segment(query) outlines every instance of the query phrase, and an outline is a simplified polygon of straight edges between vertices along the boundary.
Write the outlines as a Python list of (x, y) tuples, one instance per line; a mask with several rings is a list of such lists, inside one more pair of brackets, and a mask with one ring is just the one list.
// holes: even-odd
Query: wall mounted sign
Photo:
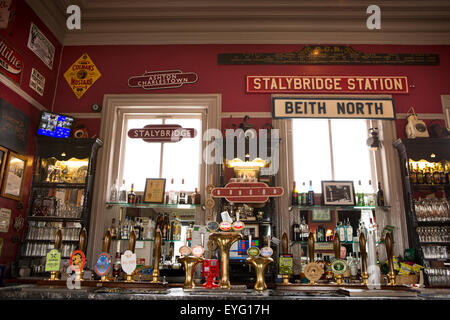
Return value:
[(0, 232), (8, 233), (11, 217), (11, 209), (4, 208), (0, 208)]
[(268, 201), (269, 197), (279, 197), (283, 195), (284, 191), (283, 187), (269, 187), (266, 183), (260, 182), (253, 182), (249, 183), (239, 182), (232, 182), (227, 184), (224, 188), (214, 188), (211, 193), (213, 198), (225, 198), (228, 202), (237, 203), (264, 203)]
[(193, 72), (183, 72), (180, 70), (168, 70), (166, 71), (156, 71), (146, 72), (142, 75), (130, 77), (128, 80), (128, 86), (131, 88), (141, 88), (146, 90), (159, 89), (163, 89), (178, 88), (186, 84), (192, 84), (198, 82), (198, 77), (197, 73)]
[(247, 93), (367, 93), (405, 94), (408, 93), (408, 81), (406, 76), (295, 76), (269, 76), (265, 75), (259, 76), (251, 75), (246, 77)]
[(101, 252), (97, 257), (96, 263), (94, 266), (94, 270), (96, 274), (100, 277), (106, 276), (109, 272), (111, 268), (111, 259), (109, 254), (104, 252)]
[(28, 135), (29, 123), (29, 117), (24, 113), (6, 101), (0, 98), (0, 145), (1, 145), (18, 153), (22, 154), (26, 154), (26, 148)]
[(171, 124), (167, 125), (147, 125), (140, 129), (130, 129), (128, 132), (128, 137), (135, 139), (142, 139), (146, 142), (152, 143), (153, 142), (177, 142), (184, 138), (194, 138), (197, 133), (196, 129), (192, 128), (183, 128), (182, 126), (175, 124)]
[(31, 23), (30, 32), (27, 45), (29, 49), (35, 53), (44, 63), (48, 68), (52, 70), (54, 60), (55, 50), (54, 46), (37, 27), (34, 23)]
[(101, 74), (87, 53), (85, 53), (73, 64), (69, 68), (64, 74), (64, 77), (78, 99), (80, 99), (83, 94), (101, 77)]
[(69, 263), (71, 268), (74, 272), (80, 272), (84, 268), (86, 261), (84, 253), (81, 250), (77, 250), (72, 253)]
[(36, 69), (32, 68), (32, 72), (31, 72), (29, 85), (30, 87), (31, 88), (41, 96), (43, 96), (45, 85), (45, 77), (39, 73)]
[(331, 46), (310, 45), (303, 47), (300, 51), (269, 53), (226, 53), (218, 55), (218, 65), (276, 65), (280, 64), (289, 65), (435, 65), (439, 64), (439, 54), (420, 54), (398, 53), (367, 53), (359, 52), (348, 46)]
[(4, 40), (0, 38), (0, 72), (16, 83), (16, 84), (20, 85), (23, 68), (23, 59), (21, 54), (14, 48), (8, 43)]
[(12, 0), (0, 0), (0, 29), (4, 29), (7, 28), (10, 16), (10, 7)]
[(374, 99), (362, 98), (358, 99), (352, 98), (306, 98), (272, 97), (273, 113), (273, 119), (292, 118), (335, 118), (358, 119), (373, 119), (394, 120), (396, 117), (393, 100), (389, 98), (378, 98)]
[(60, 269), (61, 254), (60, 253), (57, 249), (52, 249), (52, 250), (48, 252), (46, 257), (45, 272), (58, 272)]

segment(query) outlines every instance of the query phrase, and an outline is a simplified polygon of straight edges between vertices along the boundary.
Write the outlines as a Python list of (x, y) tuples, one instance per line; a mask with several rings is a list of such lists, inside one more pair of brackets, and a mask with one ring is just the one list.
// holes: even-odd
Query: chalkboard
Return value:
[(25, 154), (25, 151), (27, 142), (29, 125), (29, 117), (25, 114), (6, 101), (0, 98), (0, 145), (1, 145), (20, 154)]

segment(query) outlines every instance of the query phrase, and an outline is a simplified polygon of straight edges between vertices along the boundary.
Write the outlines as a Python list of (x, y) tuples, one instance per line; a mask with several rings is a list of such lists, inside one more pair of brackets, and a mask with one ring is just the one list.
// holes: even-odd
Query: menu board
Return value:
[(6, 101), (0, 98), (0, 145), (1, 145), (20, 154), (25, 154), (28, 135), (29, 121), (29, 117), (25, 114)]

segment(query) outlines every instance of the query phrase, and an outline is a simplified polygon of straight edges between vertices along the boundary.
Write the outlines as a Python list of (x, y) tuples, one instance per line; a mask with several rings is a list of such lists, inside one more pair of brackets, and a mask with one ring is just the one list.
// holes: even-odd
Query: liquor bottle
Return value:
[(182, 183), (181, 188), (179, 193), (179, 197), (178, 202), (180, 204), (186, 204), (186, 193), (184, 189), (184, 179), (182, 179)]
[(134, 192), (134, 185), (132, 182), (131, 186), (130, 193), (129, 191), (127, 198), (128, 196), (128, 201), (126, 201), (130, 204), (134, 204), (136, 201), (136, 194)]
[(433, 175), (433, 184), (441, 184), (440, 180), (441, 176), (441, 174), (440, 169), (438, 165), (436, 165), (434, 166)]
[(322, 225), (319, 225), (316, 230), (316, 236), (317, 242), (325, 242), (326, 239), (325, 234), (326, 234), (325, 229)]
[(338, 231), (339, 231), (338, 235), (339, 233), (339, 238), (341, 242), (345, 242), (346, 238), (346, 229), (344, 225), (343, 226), (343, 222), (339, 222), (339, 226)]
[(309, 183), (308, 200), (308, 204), (309, 206), (313, 206), (315, 204), (314, 199), (314, 193), (312, 185), (312, 181), (310, 179)]
[(295, 221), (295, 217), (292, 226), (292, 241), (300, 241), (300, 225)]
[(119, 277), (121, 272), (121, 260), (120, 253), (118, 250), (116, 253), (114, 262), (113, 267), (113, 276), (114, 276), (117, 281)]
[(137, 239), (141, 239), (141, 230), (139, 222), (139, 220), (137, 217), (135, 221), (134, 220), (134, 225), (133, 227), (136, 238)]
[(446, 177), (445, 182), (446, 180), (446, 185), (449, 185), (450, 183), (450, 172), (449, 165), (450, 167), (450, 162), (447, 162), (445, 165), (445, 175)]
[(110, 229), (110, 233), (111, 239), (116, 239), (117, 237), (117, 229), (115, 225), (115, 220), (116, 222), (115, 218), (112, 218), (112, 221)]
[(123, 180), (123, 183), (121, 187), (120, 186), (119, 197), (119, 202), (126, 203), (127, 201), (127, 190), (125, 184), (125, 180)]
[(296, 188), (296, 184), (294, 180), (293, 185), (292, 197), (291, 204), (292, 206), (296, 206), (299, 205), (298, 200), (298, 192)]
[(191, 195), (192, 200), (191, 203), (194, 204), (200, 204), (201, 202), (201, 196), (199, 192), (198, 194), (198, 190), (199, 189), (195, 188), (195, 192)]
[(117, 183), (117, 178), (114, 183), (111, 187), (110, 192), (110, 202), (118, 202), (119, 194)]
[(364, 190), (362, 186), (361, 180), (359, 180), (358, 183), (358, 190), (359, 190), (357, 194), (358, 202), (357, 206), (365, 206), (365, 202), (364, 197), (365, 197), (364, 192)]
[(409, 164), (410, 172), (410, 179), (413, 184), (417, 184), (417, 173), (415, 169), (414, 168), (412, 163)]
[(446, 176), (443, 165), (440, 162), (439, 166), (440, 180), (440, 184), (445, 185), (447, 183), (446, 180)]
[(172, 177), (169, 192), (169, 204), (175, 204), (177, 203), (176, 194), (174, 187), (174, 180)]
[(347, 218), (346, 236), (346, 242), (352, 242), (353, 240), (353, 229), (350, 223), (349, 218)]
[(305, 218), (303, 216), (302, 221), (302, 241), (305, 242), (308, 240), (309, 234), (309, 228), (307, 223), (306, 222)]
[(384, 193), (381, 187), (381, 183), (379, 181), (378, 185), (377, 200), (377, 206), (381, 207), (386, 205), (385, 204)]
[(417, 163), (416, 165), (417, 182), (419, 184), (423, 184), (424, 182), (424, 173), (419, 167)]
[(425, 173), (425, 183), (428, 184), (432, 184), (433, 180), (432, 179), (432, 173), (430, 169), (426, 163), (424, 171)]
[(301, 202), (299, 202), (299, 205), (306, 206), (307, 206), (308, 202), (308, 190), (306, 186), (306, 182), (302, 182), (301, 193)]
[(354, 280), (358, 280), (358, 260), (356, 256), (356, 253), (352, 253), (352, 257), (349, 264), (351, 279)]
[(366, 205), (371, 206), (375, 206), (376, 204), (376, 198), (372, 184), (372, 182), (369, 178), (368, 184), (368, 188), (365, 194), (366, 198), (366, 202), (365, 200)]

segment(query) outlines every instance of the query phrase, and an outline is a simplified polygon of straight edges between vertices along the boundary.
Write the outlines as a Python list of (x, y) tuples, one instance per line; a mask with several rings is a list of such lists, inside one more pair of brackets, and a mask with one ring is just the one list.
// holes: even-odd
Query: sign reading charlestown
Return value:
[(184, 138), (194, 138), (198, 132), (193, 128), (182, 128), (182, 126), (175, 124), (171, 124), (169, 125), (147, 125), (143, 128), (137, 129), (130, 129), (128, 132), (128, 137), (135, 139), (142, 139), (146, 142), (177, 142)]
[(308, 98), (272, 97), (273, 111), (273, 118), (336, 118), (359, 119), (373, 119), (394, 120), (396, 116), (394, 107), (393, 100), (389, 98), (376, 98), (372, 99), (366, 98)]
[(16, 83), (20, 85), (21, 81), (21, 77), (23, 69), (23, 59), (21, 55), (9, 44), (4, 40), (0, 38), (0, 72), (9, 78)]
[(186, 84), (190, 84), (198, 82), (198, 77), (197, 73), (193, 72), (183, 72), (180, 70), (168, 70), (166, 71), (155, 71), (145, 72), (143, 75), (130, 77), (128, 80), (128, 86), (131, 88), (142, 88), (146, 90), (159, 89), (178, 88)]
[(301, 75), (285, 76), (249, 75), (246, 80), (248, 93), (369, 93), (408, 94), (408, 82), (407, 77), (403, 76), (315, 76)]

